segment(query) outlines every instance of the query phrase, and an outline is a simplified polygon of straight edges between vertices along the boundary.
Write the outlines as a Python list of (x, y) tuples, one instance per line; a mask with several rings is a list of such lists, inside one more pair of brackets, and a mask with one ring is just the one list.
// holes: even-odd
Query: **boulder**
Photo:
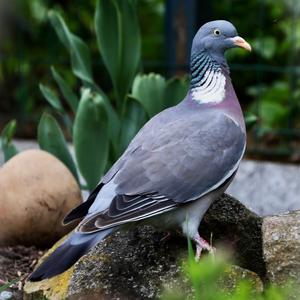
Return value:
[(263, 235), (263, 253), (266, 264), (266, 274), (269, 281), (281, 285), (291, 280), (300, 286), (300, 211), (296, 211), (276, 216), (272, 216), (264, 218), (262, 229)]
[[(42, 296), (52, 300), (59, 299), (62, 295), (68, 299), (155, 299), (160, 296), (164, 289), (168, 286), (187, 286), (182, 277), (182, 260), (187, 257), (187, 238), (174, 233), (169, 240), (163, 239), (166, 233), (157, 231), (149, 226), (140, 226), (127, 231), (120, 231), (116, 232), (92, 249), (76, 263), (74, 267), (59, 276), (40, 282), (27, 282), (25, 286), (25, 299), (37, 299)], [(254, 245), (253, 234), (258, 234), (261, 227), (261, 219), (249, 211), (231, 197), (224, 195), (209, 210), (201, 227), (204, 234), (209, 238), (212, 231), (214, 244), (224, 241), (230, 241), (232, 247), (241, 251), (241, 264), (247, 265), (264, 273), (264, 270), (258, 264), (247, 262), (247, 258), (258, 259), (262, 263), (262, 259), (257, 252), (260, 248)], [(249, 279), (257, 291), (262, 290), (262, 283), (257, 274), (237, 266), (230, 269), (226, 286), (234, 286), (239, 279)], [(59, 295), (56, 287), (64, 287), (59, 289)]]
[(30, 150), (19, 153), (0, 168), (0, 205), (1, 209), (0, 220), (0, 246), (13, 245), (22, 245), (44, 247), (51, 245), (73, 228), (69, 226), (65, 227), (61, 225), (62, 217), (71, 209), (82, 202), (80, 188), (73, 176), (64, 164), (47, 152), (39, 150)]
[(262, 226), (263, 218), (252, 212), (236, 199), (226, 194), (225, 194), (213, 203), (205, 215), (200, 225), (200, 232), (205, 238), (209, 242), (211, 239), (213, 244), (217, 245), (220, 243), (230, 251), (237, 262), (242, 267), (251, 270), (260, 275), (263, 279), (265, 275), (265, 264), (263, 259), (262, 240)]
[[(193, 292), (182, 273), (182, 261), (187, 255), (187, 241), (179, 236), (172, 236), (169, 241), (163, 240), (164, 234), (156, 231), (151, 226), (140, 226), (125, 233), (120, 231), (115, 233), (94, 248), (69, 270), (59, 276), (39, 282), (26, 282), (24, 299), (31, 300), (45, 298), (50, 300), (65, 299), (73, 300), (86, 299), (102, 299), (106, 300), (119, 299), (125, 300), (144, 299), (158, 299), (165, 290), (173, 290), (181, 286), (186, 295)], [(228, 293), (236, 287), (237, 282), (241, 279), (249, 280), (254, 290), (260, 293), (263, 289), (263, 285), (258, 275), (250, 271), (237, 266), (227, 268), (226, 274), (219, 283), (221, 288)], [(58, 243), (50, 252), (54, 250), (60, 243)]]

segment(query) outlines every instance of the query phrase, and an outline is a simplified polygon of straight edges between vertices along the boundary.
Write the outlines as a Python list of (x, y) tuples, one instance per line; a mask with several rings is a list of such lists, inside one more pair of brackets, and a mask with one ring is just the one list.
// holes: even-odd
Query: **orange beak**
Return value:
[(242, 37), (237, 36), (233, 38), (232, 37), (233, 44), (237, 46), (238, 47), (240, 47), (246, 49), (247, 51), (251, 51), (252, 49), (249, 43), (242, 38)]

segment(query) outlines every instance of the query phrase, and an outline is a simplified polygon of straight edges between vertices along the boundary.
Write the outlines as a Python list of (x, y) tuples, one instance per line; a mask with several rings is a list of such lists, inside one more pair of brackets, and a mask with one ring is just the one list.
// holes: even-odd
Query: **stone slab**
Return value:
[(283, 164), (270, 162), (264, 162), (248, 160), (243, 160), (241, 164), (235, 179), (234, 179), (227, 192), (232, 195), (257, 214), (265, 216), (268, 215), (272, 215), (300, 209), (300, 165)]

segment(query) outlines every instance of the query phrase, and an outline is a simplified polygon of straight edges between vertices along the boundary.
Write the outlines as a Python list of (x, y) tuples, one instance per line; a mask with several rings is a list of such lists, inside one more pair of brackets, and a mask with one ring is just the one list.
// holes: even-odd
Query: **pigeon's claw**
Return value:
[(199, 261), (202, 251), (203, 250), (207, 250), (214, 258), (215, 252), (215, 248), (211, 246), (208, 242), (199, 235), (199, 233), (197, 233), (193, 239), (195, 241), (196, 245), (196, 251), (195, 260), (198, 261)]

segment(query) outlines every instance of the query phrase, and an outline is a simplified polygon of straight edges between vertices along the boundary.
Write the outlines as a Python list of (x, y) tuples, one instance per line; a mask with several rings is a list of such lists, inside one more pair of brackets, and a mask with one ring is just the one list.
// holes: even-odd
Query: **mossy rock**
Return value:
[[(188, 255), (186, 238), (178, 234), (174, 234), (168, 239), (163, 239), (166, 233), (157, 231), (149, 226), (141, 226), (125, 231), (116, 232), (95, 247), (77, 262), (72, 269), (57, 277), (37, 283), (26, 283), (25, 287), (26, 299), (38, 300), (41, 295), (50, 300), (63, 299), (123, 299), (158, 299), (168, 286), (184, 286), (184, 290), (191, 291), (188, 282), (182, 274), (182, 262)], [(236, 266), (228, 269), (228, 275), (222, 284), (229, 289), (234, 288), (237, 281), (242, 278), (250, 279), (254, 290), (262, 291), (262, 282), (257, 274)], [(50, 251), (52, 252), (58, 245), (57, 243)], [(224, 197), (217, 201), (225, 201)], [(227, 200), (232, 198), (225, 196)], [(214, 213), (210, 210), (209, 214)], [(239, 218), (235, 215), (235, 219)]]
[[(24, 300), (45, 300), (49, 299), (54, 300), (61, 300), (67, 298), (68, 288), (73, 271), (73, 267), (63, 273), (50, 279), (37, 282), (26, 282), (24, 289)], [(38, 265), (42, 263), (58, 246), (62, 244), (64, 240), (69, 236), (67, 235), (57, 242), (39, 261)]]

